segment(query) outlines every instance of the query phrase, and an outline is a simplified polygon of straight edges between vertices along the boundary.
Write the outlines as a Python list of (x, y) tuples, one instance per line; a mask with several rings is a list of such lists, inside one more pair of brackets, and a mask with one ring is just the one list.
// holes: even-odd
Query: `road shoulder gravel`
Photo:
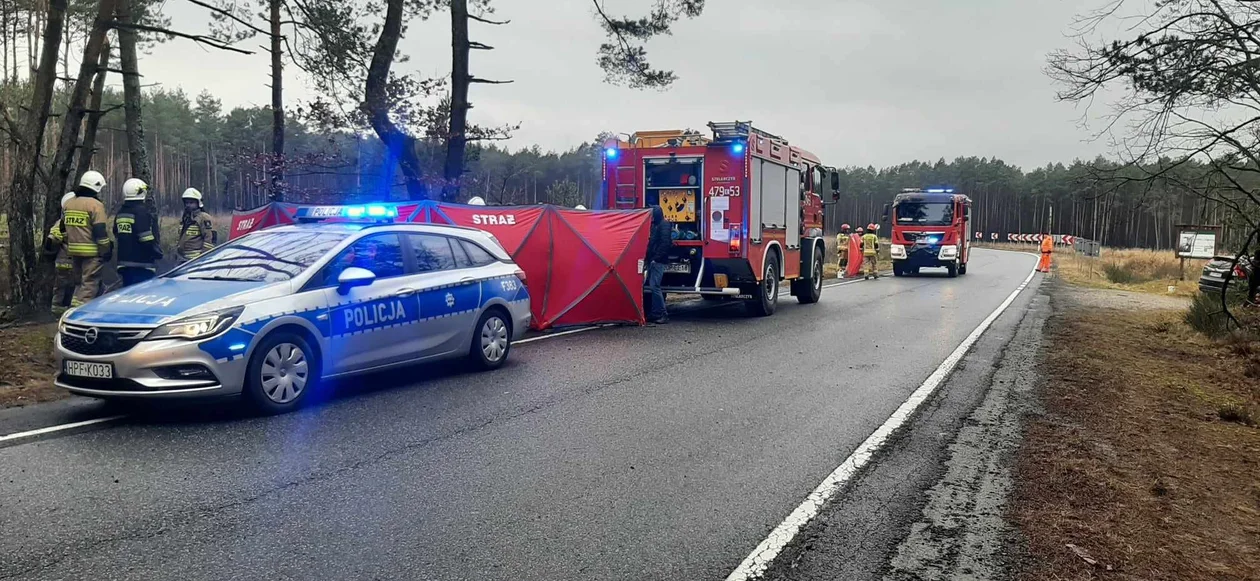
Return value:
[(764, 577), (777, 580), (866, 579), (1006, 579), (1016, 545), (1004, 515), (1012, 485), (1011, 474), (1023, 417), (1033, 406), (1032, 391), (1039, 379), (1035, 369), (1043, 325), (1050, 312), (1048, 296), (1039, 288), (1039, 277), (976, 345), (916, 419), (849, 488), (838, 495), (779, 556)]

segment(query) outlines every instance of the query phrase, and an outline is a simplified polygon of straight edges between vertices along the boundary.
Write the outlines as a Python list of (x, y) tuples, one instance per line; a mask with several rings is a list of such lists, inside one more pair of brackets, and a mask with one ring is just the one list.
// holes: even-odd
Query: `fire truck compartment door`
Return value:
[(761, 208), (762, 188), (761, 184), (763, 160), (754, 157), (750, 163), (751, 167), (749, 197), (746, 202), (749, 208), (749, 238), (752, 243), (761, 243), (762, 234)]
[(801, 170), (788, 168), (787, 173), (785, 203), (784, 210), (786, 229), (786, 246), (790, 249), (796, 249), (800, 247), (801, 211), (800, 207), (801, 189)]
[(787, 227), (787, 167), (761, 159), (753, 162), (753, 176), (759, 179), (753, 192), (761, 199), (753, 201), (753, 216), (751, 221), (759, 239), (763, 229), (778, 229)]

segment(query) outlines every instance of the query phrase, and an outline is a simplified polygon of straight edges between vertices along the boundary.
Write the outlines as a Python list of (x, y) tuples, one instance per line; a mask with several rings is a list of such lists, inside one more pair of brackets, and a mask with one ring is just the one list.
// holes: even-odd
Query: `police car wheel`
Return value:
[(477, 366), (486, 370), (495, 369), (503, 365), (507, 358), (511, 345), (511, 330), (510, 325), (500, 310), (494, 309), (483, 313), (478, 322), (470, 349), (470, 357)]
[(302, 336), (282, 332), (266, 337), (256, 350), (249, 364), (245, 395), (256, 410), (265, 413), (284, 413), (301, 406), (318, 382), (319, 374), (318, 363), (314, 357), (314, 351)]

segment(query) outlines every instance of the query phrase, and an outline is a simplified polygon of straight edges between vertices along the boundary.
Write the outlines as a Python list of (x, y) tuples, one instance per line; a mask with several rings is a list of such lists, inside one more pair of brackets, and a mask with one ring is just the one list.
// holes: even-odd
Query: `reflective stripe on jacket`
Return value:
[(117, 240), (118, 266), (149, 268), (155, 268), (156, 262), (161, 255), (153, 226), (154, 222), (143, 201), (129, 201), (124, 203), (114, 222), (114, 234)]
[(878, 236), (872, 233), (867, 233), (862, 236), (862, 242), (863, 254), (866, 256), (873, 256), (877, 254), (878, 246)]
[(65, 245), (69, 256), (81, 257), (101, 256), (109, 251), (111, 244), (106, 223), (106, 212), (102, 203), (94, 197), (87, 195), (78, 195), (66, 202), (63, 218), (65, 230)]
[(211, 242), (213, 231), (210, 215), (203, 211), (199, 210), (192, 213), (185, 213), (181, 221), (181, 231), (179, 240), (177, 244), (177, 253), (181, 256), (189, 259), (198, 257), (212, 248)]

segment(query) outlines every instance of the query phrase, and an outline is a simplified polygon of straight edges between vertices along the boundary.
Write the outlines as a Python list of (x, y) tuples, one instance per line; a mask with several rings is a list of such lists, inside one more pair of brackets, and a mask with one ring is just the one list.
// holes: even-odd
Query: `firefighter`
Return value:
[(879, 245), (876, 232), (877, 228), (875, 224), (869, 224), (866, 228), (866, 233), (862, 235), (862, 246), (864, 270), (864, 278), (868, 279), (873, 278), (878, 278), (877, 259), (877, 254)]
[(204, 206), (201, 192), (194, 188), (187, 188), (181, 196), (185, 206), (183, 215), (181, 219), (180, 234), (176, 249), (179, 263), (183, 263), (197, 258), (207, 251), (212, 249), (217, 242), (217, 234), (213, 231), (210, 215), (203, 210)]
[(841, 225), (840, 232), (836, 238), (838, 278), (845, 279), (845, 272), (848, 262), (848, 255), (850, 243), (850, 225), (846, 223)]
[(105, 207), (98, 198), (106, 183), (103, 175), (95, 171), (89, 171), (84, 173), (74, 191), (75, 196), (66, 202), (62, 221), (64, 225), (65, 246), (72, 263), (72, 278), (78, 285), (71, 301), (71, 307), (77, 307), (97, 297), (101, 291), (101, 269), (103, 263), (112, 259), (113, 246), (108, 233)]
[(665, 218), (661, 206), (651, 206), (651, 227), (645, 261), (647, 265), (647, 285), (650, 292), (650, 308), (648, 314), (648, 321), (657, 324), (668, 324), (668, 315), (664, 295), (661, 289), (661, 284), (668, 255), (672, 242), (672, 231), (670, 223)]
[(156, 276), (156, 263), (162, 256), (152, 216), (144, 203), (149, 187), (142, 179), (130, 178), (123, 185), (124, 202), (114, 222), (113, 232), (117, 243), (118, 271), (124, 287), (146, 281)]
[(65, 240), (64, 213), (67, 201), (75, 197), (74, 192), (69, 192), (62, 197), (61, 202), (63, 217), (55, 222), (50, 228), (44, 243), (44, 252), (50, 256), (55, 256), (54, 262), (55, 267), (52, 310), (54, 314), (61, 314), (70, 305), (75, 286), (73, 276), (73, 263), (66, 249)]
[(1049, 273), (1051, 266), (1051, 255), (1053, 251), (1054, 242), (1053, 237), (1049, 234), (1043, 235), (1040, 245), (1041, 258), (1037, 268), (1038, 272)]

